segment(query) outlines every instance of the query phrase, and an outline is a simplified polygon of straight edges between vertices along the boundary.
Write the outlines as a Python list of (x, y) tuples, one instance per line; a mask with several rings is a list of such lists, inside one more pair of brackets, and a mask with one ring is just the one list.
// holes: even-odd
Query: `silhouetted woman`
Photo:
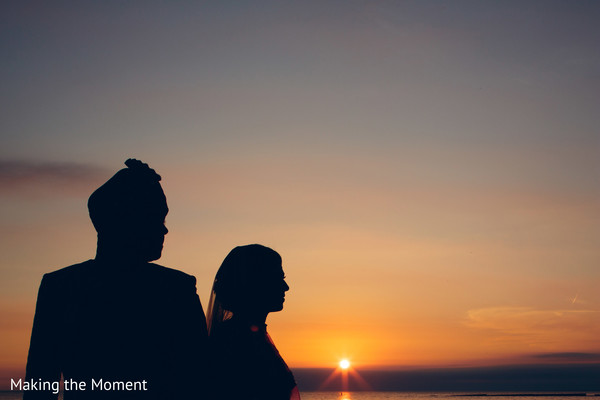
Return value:
[(293, 375), (280, 355), (267, 332), (265, 323), (268, 313), (282, 310), (285, 294), (290, 289), (285, 280), (281, 256), (270, 248), (257, 244), (235, 247), (224, 260), (216, 275), (208, 310), (209, 339), (213, 353), (214, 370), (213, 381), (214, 398), (222, 400), (235, 399), (296, 400), (300, 398)]

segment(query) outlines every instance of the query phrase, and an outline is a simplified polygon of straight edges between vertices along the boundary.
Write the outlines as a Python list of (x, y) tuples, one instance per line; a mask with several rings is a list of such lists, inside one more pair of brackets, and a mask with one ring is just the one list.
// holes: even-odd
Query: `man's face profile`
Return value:
[(161, 256), (164, 242), (164, 238), (168, 231), (165, 225), (165, 221), (168, 210), (166, 199), (159, 184), (156, 182), (156, 188), (131, 209), (124, 218), (120, 230), (124, 244), (145, 261), (151, 261), (159, 259)]
[(161, 257), (165, 236), (168, 232), (165, 223), (166, 216), (168, 212), (168, 208), (165, 200), (158, 199), (153, 207), (141, 210), (134, 223), (131, 227), (132, 236), (131, 239), (136, 245), (144, 261), (151, 261), (159, 259)]

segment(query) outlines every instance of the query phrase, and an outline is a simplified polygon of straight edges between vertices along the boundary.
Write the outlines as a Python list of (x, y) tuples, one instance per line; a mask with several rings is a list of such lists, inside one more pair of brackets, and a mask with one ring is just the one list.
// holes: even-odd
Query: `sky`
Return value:
[(0, 7), (0, 136), (0, 376), (24, 370), (38, 286), (44, 273), (94, 257), (96, 237), (85, 208), (88, 196), (132, 157), (145, 161), (161, 175), (170, 210), (164, 251), (159, 263), (195, 275), (201, 301), (206, 308), (214, 275), (226, 254), (235, 246), (259, 242), (280, 252), (290, 288), (283, 311), (268, 316), (269, 332), (291, 368), (335, 368), (340, 358), (348, 358), (357, 369), (600, 362), (600, 112), (600, 3), (592, 1), (367, 1), (109, 2), (4, 2)]

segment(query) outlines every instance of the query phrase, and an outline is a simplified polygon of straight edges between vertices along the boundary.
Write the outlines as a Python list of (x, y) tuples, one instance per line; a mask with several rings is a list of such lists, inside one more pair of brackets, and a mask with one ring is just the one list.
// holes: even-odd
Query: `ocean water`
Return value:
[[(302, 400), (576, 400), (580, 399), (585, 400), (591, 400), (600, 399), (600, 393), (587, 393), (583, 392), (577, 393), (546, 393), (542, 392), (532, 393), (482, 393), (476, 394), (464, 393), (418, 393), (396, 392), (301, 392), (301, 396)], [(0, 391), (0, 400), (22, 400), (22, 392)], [(59, 400), (63, 398), (59, 395)]]
[(595, 393), (542, 393), (480, 393), (476, 394), (468, 393), (418, 393), (396, 392), (302, 392), (301, 395), (302, 400), (570, 400), (585, 399), (589, 400), (600, 399)]

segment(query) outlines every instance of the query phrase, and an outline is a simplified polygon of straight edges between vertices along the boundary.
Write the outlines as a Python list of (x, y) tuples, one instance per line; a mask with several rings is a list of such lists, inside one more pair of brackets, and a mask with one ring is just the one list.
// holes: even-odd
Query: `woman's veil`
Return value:
[(216, 283), (217, 279), (215, 278), (211, 292), (211, 294), (207, 310), (207, 324), (209, 337), (210, 335), (212, 337), (217, 336), (221, 326), (225, 321), (230, 320), (233, 316), (233, 312), (224, 308), (222, 303), (219, 299), (215, 290)]

